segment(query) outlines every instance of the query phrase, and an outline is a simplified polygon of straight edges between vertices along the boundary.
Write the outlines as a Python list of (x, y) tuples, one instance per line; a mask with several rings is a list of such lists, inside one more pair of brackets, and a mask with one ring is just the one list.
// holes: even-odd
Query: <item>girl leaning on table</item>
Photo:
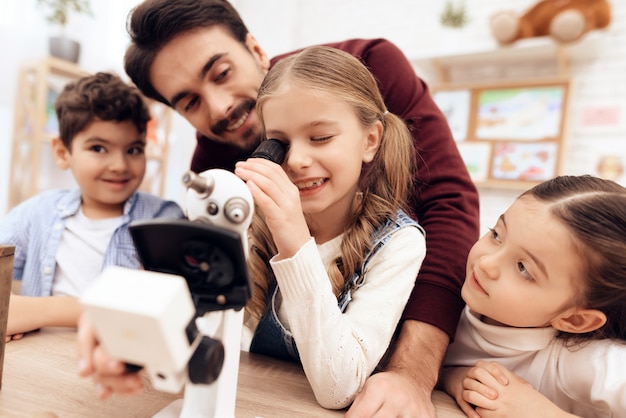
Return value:
[(253, 297), (245, 309), (256, 325), (249, 351), (300, 362), (320, 404), (327, 408), (343, 408), (349, 405), (380, 361), (389, 345), (425, 254), (425, 240), (422, 228), (401, 209), (408, 195), (414, 162), (414, 149), (409, 131), (401, 119), (387, 111), (374, 78), (359, 60), (342, 51), (325, 47), (311, 47), (276, 64), (268, 73), (259, 90), (257, 109), (267, 138), (276, 138), (287, 146), (287, 154), (282, 166), (257, 157), (238, 163), (234, 172), (248, 184), (257, 207), (251, 230), (250, 272), (254, 285)]
[[(258, 157), (237, 163), (235, 173), (248, 184), (257, 206), (250, 230), (250, 272), (254, 287), (253, 296), (246, 309), (253, 334), (249, 351), (300, 362), (319, 403), (326, 408), (342, 409), (351, 403), (387, 351), (426, 252), (424, 230), (403, 211), (415, 169), (414, 147), (407, 127), (401, 119), (387, 111), (375, 80), (365, 66), (350, 54), (328, 47), (312, 47), (280, 61), (269, 71), (260, 88), (257, 108), (268, 138), (276, 138), (285, 144), (287, 152), (282, 166)], [(84, 320), (79, 329), (80, 375), (94, 375), (103, 399), (114, 393), (132, 394), (141, 391), (143, 386), (139, 376), (124, 373), (122, 363), (108, 361), (106, 369), (94, 369), (102, 350), (97, 349), (90, 324)]]
[(443, 362), (441, 384), (469, 417), (579, 417), (592, 418), (626, 417), (626, 270), (626, 188), (611, 181), (588, 176), (562, 176), (545, 182), (522, 194), (499, 219), (495, 226), (473, 246), (468, 256), (467, 275), (461, 292), (467, 306), (462, 315), (456, 335)]

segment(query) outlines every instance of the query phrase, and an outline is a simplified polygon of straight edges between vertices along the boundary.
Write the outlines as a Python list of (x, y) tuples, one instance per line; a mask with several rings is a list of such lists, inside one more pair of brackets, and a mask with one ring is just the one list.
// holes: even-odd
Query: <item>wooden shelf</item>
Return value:
[(508, 190), (519, 191), (520, 193), (533, 187), (541, 182), (523, 181), (491, 180), (486, 180), (484, 181), (480, 181), (474, 182), (477, 188), (481, 189)]
[(550, 62), (556, 64), (557, 70), (556, 77), (569, 78), (569, 66), (572, 61), (595, 58), (598, 50), (597, 45), (601, 35), (594, 31), (577, 42), (570, 44), (558, 44), (548, 37), (540, 37), (520, 40), (508, 46), (500, 46), (494, 42), (488, 42), (461, 50), (457, 49), (442, 49), (427, 51), (410, 56), (410, 60), (419, 73), (424, 72), (437, 73), (439, 78), (438, 84), (446, 84), (454, 82), (450, 76), (450, 70), (457, 67), (480, 66), (486, 65), (501, 66), (508, 66), (531, 62)]

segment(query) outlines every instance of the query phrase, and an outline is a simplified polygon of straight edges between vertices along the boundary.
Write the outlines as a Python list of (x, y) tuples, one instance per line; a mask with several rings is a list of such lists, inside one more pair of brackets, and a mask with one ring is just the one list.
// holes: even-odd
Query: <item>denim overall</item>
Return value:
[[(261, 318), (255, 330), (249, 351), (291, 361), (300, 362), (299, 355), (292, 333), (283, 326), (279, 319), (277, 314), (280, 298), (280, 292), (275, 280), (268, 289), (268, 308)], [(352, 299), (352, 293), (362, 286), (366, 277), (363, 273), (367, 271), (368, 264), (371, 259), (385, 244), (390, 238), (393, 232), (405, 227), (416, 226), (424, 234), (423, 228), (400, 209), (395, 220), (389, 220), (372, 234), (372, 246), (360, 269), (354, 273), (352, 278), (345, 286), (338, 299), (338, 306), (343, 314)]]

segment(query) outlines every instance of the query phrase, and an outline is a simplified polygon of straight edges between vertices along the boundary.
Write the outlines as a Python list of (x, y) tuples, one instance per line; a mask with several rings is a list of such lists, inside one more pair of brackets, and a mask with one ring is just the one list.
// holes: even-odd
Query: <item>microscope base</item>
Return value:
[(151, 418), (180, 418), (183, 405), (183, 399), (177, 399), (164, 408)]

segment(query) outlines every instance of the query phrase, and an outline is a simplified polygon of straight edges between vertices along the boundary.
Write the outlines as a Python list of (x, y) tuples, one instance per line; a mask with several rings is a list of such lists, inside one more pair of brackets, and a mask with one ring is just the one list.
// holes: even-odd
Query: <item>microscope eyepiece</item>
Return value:
[(249, 158), (264, 158), (273, 162), (280, 165), (283, 161), (285, 156), (285, 144), (278, 140), (273, 138), (262, 141)]

